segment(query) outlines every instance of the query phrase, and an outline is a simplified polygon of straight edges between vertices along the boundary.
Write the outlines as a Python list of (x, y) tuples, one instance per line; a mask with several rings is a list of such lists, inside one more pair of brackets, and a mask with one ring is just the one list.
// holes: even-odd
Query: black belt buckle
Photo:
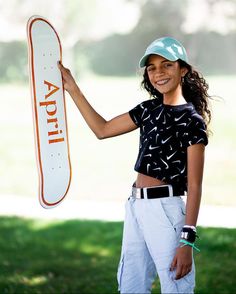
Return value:
[(148, 199), (152, 199), (168, 197), (173, 197), (173, 189), (172, 185), (160, 185), (162, 186), (158, 186), (146, 188), (139, 188), (133, 187), (132, 192), (132, 196), (135, 198), (139, 199), (143, 199), (147, 198)]
[(162, 198), (167, 197), (173, 197), (173, 189), (171, 185), (162, 185), (160, 186), (147, 188), (147, 192), (146, 194), (148, 199)]

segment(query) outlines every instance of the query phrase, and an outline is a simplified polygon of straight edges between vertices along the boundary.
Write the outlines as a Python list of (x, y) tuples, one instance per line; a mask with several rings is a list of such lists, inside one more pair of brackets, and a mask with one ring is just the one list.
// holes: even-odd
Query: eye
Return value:
[(155, 67), (153, 66), (148, 66), (147, 68), (147, 72), (151, 72), (155, 70)]
[(165, 63), (164, 66), (165, 68), (172, 67), (174, 65), (171, 63)]

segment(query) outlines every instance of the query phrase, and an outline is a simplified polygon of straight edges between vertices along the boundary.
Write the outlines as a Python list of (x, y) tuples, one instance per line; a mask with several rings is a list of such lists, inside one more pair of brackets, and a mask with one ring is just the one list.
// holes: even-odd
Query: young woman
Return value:
[[(164, 37), (156, 40), (149, 45), (139, 64), (144, 70), (142, 85), (149, 92), (152, 99), (143, 102), (128, 112), (107, 121), (96, 112), (86, 99), (74, 80), (69, 70), (59, 64), (63, 79), (65, 88), (71, 96), (88, 125), (99, 139), (107, 138), (123, 134), (140, 128), (140, 147), (135, 169), (137, 173), (137, 178), (132, 188), (131, 197), (127, 200), (126, 207), (121, 257), (117, 275), (120, 293), (150, 293), (153, 280), (157, 274), (160, 280), (162, 293), (193, 293), (195, 284), (195, 271), (193, 257), (193, 249), (199, 250), (193, 245), (196, 238), (196, 226), (200, 204), (204, 161), (204, 149), (208, 142), (207, 135), (207, 125), (210, 120), (210, 112), (208, 108), (208, 87), (205, 81), (188, 63), (186, 51), (178, 41), (169, 37)], [(183, 195), (187, 195), (186, 207), (182, 199)]]

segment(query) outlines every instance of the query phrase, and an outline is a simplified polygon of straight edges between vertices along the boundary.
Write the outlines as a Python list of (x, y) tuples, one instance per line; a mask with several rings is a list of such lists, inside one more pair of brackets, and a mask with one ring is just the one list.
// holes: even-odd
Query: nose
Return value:
[(154, 74), (156, 78), (157, 76), (157, 78), (163, 75), (164, 73), (163, 67), (159, 66), (160, 67), (156, 67)]

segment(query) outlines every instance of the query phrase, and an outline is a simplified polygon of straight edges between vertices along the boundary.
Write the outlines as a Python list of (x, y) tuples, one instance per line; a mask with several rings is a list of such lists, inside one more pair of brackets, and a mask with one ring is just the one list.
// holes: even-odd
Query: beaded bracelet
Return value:
[(180, 239), (179, 243), (180, 241), (180, 243), (184, 243), (181, 247), (180, 245), (181, 248), (187, 245), (192, 247), (193, 248), (197, 251), (200, 252), (200, 249), (195, 246), (194, 243), (188, 242), (188, 241), (184, 239)]

